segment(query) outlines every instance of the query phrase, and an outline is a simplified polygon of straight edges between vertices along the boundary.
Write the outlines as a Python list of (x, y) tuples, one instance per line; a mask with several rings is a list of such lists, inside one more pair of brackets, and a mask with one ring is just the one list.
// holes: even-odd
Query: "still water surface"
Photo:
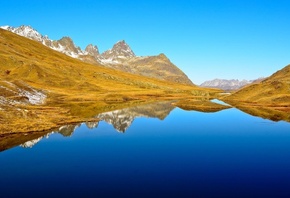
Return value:
[(205, 113), (194, 111), (185, 111), (162, 104), (160, 108), (139, 108), (110, 112), (98, 116), (104, 120), (97, 123), (88, 123), (75, 126), (65, 126), (60, 129), (61, 133), (51, 133), (48, 138), (38, 139), (4, 151), (0, 153), (0, 197), (290, 197), (290, 123), (284, 122), (275, 122), (246, 114), (234, 108), (214, 113)]

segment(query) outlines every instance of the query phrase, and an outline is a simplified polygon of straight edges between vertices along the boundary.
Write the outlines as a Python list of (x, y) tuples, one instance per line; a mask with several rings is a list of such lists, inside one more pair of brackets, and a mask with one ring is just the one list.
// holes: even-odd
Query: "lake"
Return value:
[(104, 113), (96, 116), (104, 121), (64, 126), (50, 133), (5, 150), (0, 153), (0, 197), (145, 197), (290, 197), (290, 123), (283, 121), (277, 122), (252, 116), (234, 108), (212, 113), (192, 111), (185, 111), (171, 106), (169, 102), (161, 102), (153, 104), (135, 107)]

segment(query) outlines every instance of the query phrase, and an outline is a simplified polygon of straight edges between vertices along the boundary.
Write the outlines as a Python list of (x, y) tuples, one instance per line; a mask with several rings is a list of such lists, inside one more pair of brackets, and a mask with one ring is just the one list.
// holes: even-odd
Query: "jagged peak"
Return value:
[(63, 41), (72, 42), (73, 44), (73, 40), (68, 36), (65, 36), (60, 39), (59, 40), (59, 41)]
[(87, 45), (87, 47), (85, 48), (85, 52), (86, 51), (90, 49), (94, 49), (98, 51), (98, 47), (96, 45), (91, 44)]
[(34, 30), (36, 29), (33, 28), (29, 25), (22, 25), (17, 28), (24, 28)]
[(126, 40), (121, 40), (117, 42), (116, 42), (113, 47), (114, 49), (114, 46), (124, 45), (129, 47), (129, 45), (124, 41)]
[(122, 40), (120, 41), (119, 41), (115, 44), (114, 45), (112, 49), (110, 51), (117, 53), (115, 54), (119, 56), (131, 57), (135, 57), (135, 55), (131, 48), (130, 47), (125, 41), (126, 40)]
[(96, 46), (92, 44), (88, 44), (86, 48), (91, 47), (96, 47)]
[(167, 58), (167, 57), (164, 53), (160, 53), (158, 56), (163, 58)]
[(98, 57), (99, 53), (98, 47), (96, 45), (90, 44), (85, 48), (85, 52), (86, 52), (90, 55), (95, 57), (96, 59)]
[(115, 43), (117, 44), (119, 43), (128, 44), (124, 41), (126, 40), (120, 40)]
[(168, 57), (163, 53), (160, 53), (157, 57), (161, 59), (166, 61), (170, 61)]
[(68, 36), (65, 36), (63, 37), (59, 40), (58, 41), (60, 44), (69, 48), (76, 48), (80, 50), (80, 48), (75, 45), (72, 39)]

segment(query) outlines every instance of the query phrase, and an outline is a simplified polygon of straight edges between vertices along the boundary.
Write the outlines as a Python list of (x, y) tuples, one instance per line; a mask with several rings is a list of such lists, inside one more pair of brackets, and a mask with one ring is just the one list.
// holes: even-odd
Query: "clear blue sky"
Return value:
[(264, 76), (268, 76), (290, 63), (290, 0), (163, 0), (138, 0), (134, 1), (128, 0), (76, 0), (66, 1), (56, 0), (40, 1), (36, 0), (24, 1), (8, 0), (0, 2), (0, 25), (9, 25), (13, 26), (30, 25), (41, 33), (47, 35), (52, 39), (59, 39), (63, 36), (69, 36), (74, 40), (75, 44), (83, 49), (90, 43), (97, 45), (102, 52), (112, 47), (114, 43), (124, 39), (131, 47), (136, 55), (142, 56), (149, 55), (156, 55), (160, 53), (165, 53), (173, 63), (183, 70), (195, 84), (199, 84), (204, 81), (215, 78), (236, 79), (253, 79)]

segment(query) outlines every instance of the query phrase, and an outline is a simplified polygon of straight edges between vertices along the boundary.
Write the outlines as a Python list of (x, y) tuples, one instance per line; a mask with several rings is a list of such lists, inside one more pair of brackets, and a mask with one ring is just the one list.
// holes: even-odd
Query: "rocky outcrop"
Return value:
[(98, 47), (92, 44), (90, 44), (85, 48), (85, 52), (89, 55), (95, 58), (96, 60), (98, 58), (100, 54), (99, 53)]

